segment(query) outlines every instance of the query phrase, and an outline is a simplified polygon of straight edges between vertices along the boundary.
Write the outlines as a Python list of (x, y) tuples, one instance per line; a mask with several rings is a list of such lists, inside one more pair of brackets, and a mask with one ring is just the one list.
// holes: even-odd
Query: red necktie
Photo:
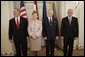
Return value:
[(17, 21), (16, 25), (19, 30), (19, 22), (17, 17)]

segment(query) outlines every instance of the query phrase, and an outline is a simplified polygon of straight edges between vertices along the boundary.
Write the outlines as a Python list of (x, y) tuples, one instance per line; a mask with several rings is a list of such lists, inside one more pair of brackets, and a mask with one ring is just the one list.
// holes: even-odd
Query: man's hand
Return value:
[(10, 40), (9, 40), (11, 44), (12, 42), (11, 38)]
[(34, 33), (32, 36), (32, 39), (36, 39), (36, 35)]
[(27, 36), (26, 38), (28, 39), (30, 37)]
[(75, 37), (75, 40), (79, 39), (77, 38), (79, 37)]
[(47, 37), (44, 37), (45, 40), (47, 40)]
[(62, 37), (61, 35), (61, 39), (64, 39), (63, 35)]
[(57, 37), (56, 35), (56, 40), (59, 39), (58, 35)]

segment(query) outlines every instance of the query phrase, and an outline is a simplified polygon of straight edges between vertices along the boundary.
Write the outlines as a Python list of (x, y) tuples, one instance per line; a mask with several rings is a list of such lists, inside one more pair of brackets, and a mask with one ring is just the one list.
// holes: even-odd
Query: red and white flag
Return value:
[(28, 18), (27, 15), (26, 8), (23, 1), (21, 1), (20, 6), (20, 16), (24, 18)]

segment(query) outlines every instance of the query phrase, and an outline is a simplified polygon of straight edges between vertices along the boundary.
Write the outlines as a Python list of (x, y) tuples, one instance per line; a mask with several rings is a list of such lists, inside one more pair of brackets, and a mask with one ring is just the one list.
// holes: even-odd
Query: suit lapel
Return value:
[(47, 16), (47, 22), (50, 26), (50, 24)]
[(16, 26), (16, 22), (14, 17), (13, 21), (15, 28)]
[(66, 20), (67, 18), (67, 25), (69, 25), (69, 21), (67, 16)]
[(20, 16), (20, 28), (22, 24), (22, 20)]
[(73, 23), (73, 18), (72, 16), (71, 25), (73, 25), (74, 21)]
[[(17, 29), (15, 18), (14, 17), (13, 22), (14, 24)], [(21, 18), (20, 16), (20, 20), (19, 27), (21, 27), (21, 22), (22, 24)]]

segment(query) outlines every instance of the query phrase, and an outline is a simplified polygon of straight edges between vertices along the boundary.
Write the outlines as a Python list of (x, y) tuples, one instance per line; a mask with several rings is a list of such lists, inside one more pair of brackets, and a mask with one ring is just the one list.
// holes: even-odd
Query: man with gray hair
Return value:
[[(64, 49), (63, 47), (64, 51), (64, 56), (72, 56), (73, 51), (73, 47), (74, 39), (77, 39), (78, 37), (78, 19), (77, 18), (72, 16), (73, 14), (73, 9), (69, 9), (67, 13), (68, 15), (68, 16), (62, 19), (61, 30), (61, 35), (63, 39), (64, 37), (63, 41), (64, 39)], [(69, 47), (69, 48), (68, 49), (68, 47)]]

